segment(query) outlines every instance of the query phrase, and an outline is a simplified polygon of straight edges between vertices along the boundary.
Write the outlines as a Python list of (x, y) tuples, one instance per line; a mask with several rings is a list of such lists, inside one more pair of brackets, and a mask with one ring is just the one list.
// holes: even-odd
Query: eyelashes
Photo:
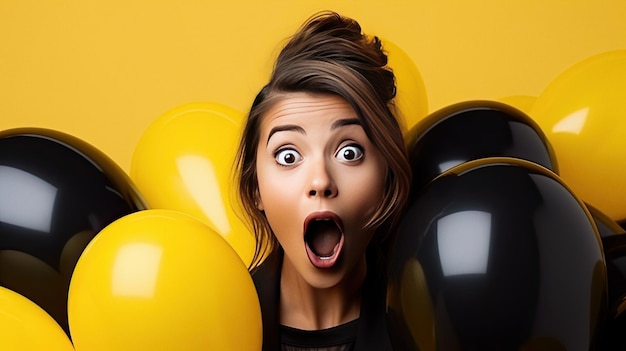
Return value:
[(300, 163), (303, 159), (302, 155), (293, 148), (289, 147), (281, 147), (274, 153), (274, 157), (277, 163), (282, 166), (291, 166)]
[(356, 144), (350, 144), (340, 148), (335, 155), (336, 158), (344, 162), (355, 162), (361, 159), (364, 155), (363, 149), (360, 145)]
[[(364, 150), (362, 146), (356, 143), (351, 143), (349, 144), (345, 144), (339, 147), (337, 151), (335, 152), (334, 157), (343, 163), (356, 163), (364, 157)], [(287, 167), (296, 165), (302, 162), (304, 159), (303, 155), (291, 146), (283, 146), (274, 152), (274, 156), (275, 160), (278, 165)]]

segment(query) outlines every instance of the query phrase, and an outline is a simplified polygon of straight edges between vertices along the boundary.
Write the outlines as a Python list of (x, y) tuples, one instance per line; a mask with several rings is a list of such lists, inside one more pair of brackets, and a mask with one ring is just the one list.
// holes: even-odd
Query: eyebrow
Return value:
[[(277, 126), (271, 129), (268, 136), (266, 144), (271, 138), (275, 133), (285, 131), (292, 131), (300, 133), (306, 135), (306, 131), (301, 127), (297, 125), (287, 124), (289, 125), (283, 125)], [(349, 118), (345, 119), (341, 119), (334, 121), (329, 130), (334, 130), (344, 126), (353, 125), (361, 125), (361, 121), (356, 118)]]
[(361, 121), (357, 118), (349, 118), (347, 119), (341, 119), (337, 120), (332, 124), (330, 130), (334, 130), (341, 127), (351, 125), (361, 125)]
[(272, 128), (268, 135), (267, 142), (268, 143), (271, 138), (275, 133), (283, 131), (294, 131), (303, 134), (307, 135), (306, 134), (305, 130), (301, 127), (296, 125), (290, 125), (282, 125)]

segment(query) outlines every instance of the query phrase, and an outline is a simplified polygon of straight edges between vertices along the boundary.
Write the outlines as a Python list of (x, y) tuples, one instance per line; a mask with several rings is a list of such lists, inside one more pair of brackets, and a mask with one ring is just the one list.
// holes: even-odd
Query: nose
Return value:
[(311, 172), (310, 183), (308, 191), (308, 197), (315, 197), (317, 196), (327, 198), (331, 198), (336, 196), (338, 192), (337, 186), (331, 173), (324, 162), (318, 162), (312, 167)]

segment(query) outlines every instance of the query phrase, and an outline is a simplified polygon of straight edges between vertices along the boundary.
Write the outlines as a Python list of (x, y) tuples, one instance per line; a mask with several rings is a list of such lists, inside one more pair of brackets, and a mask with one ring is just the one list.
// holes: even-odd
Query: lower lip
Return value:
[(309, 247), (305, 242), (306, 253), (309, 259), (312, 264), (317, 268), (331, 268), (336, 265), (340, 257), (342, 251), (344, 240), (343, 234), (339, 242), (335, 247), (332, 255), (327, 257), (320, 257), (315, 254)]

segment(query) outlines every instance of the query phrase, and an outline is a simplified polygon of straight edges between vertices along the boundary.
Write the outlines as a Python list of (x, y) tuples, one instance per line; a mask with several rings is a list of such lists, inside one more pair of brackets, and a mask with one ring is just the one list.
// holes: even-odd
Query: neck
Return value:
[(282, 266), (280, 290), (280, 320), (283, 325), (305, 330), (320, 330), (340, 325), (358, 318), (360, 313), (361, 301), (361, 288), (365, 279), (366, 269), (365, 259), (353, 272), (345, 273), (345, 278), (333, 286), (320, 288), (310, 285), (295, 269), (286, 259)]

